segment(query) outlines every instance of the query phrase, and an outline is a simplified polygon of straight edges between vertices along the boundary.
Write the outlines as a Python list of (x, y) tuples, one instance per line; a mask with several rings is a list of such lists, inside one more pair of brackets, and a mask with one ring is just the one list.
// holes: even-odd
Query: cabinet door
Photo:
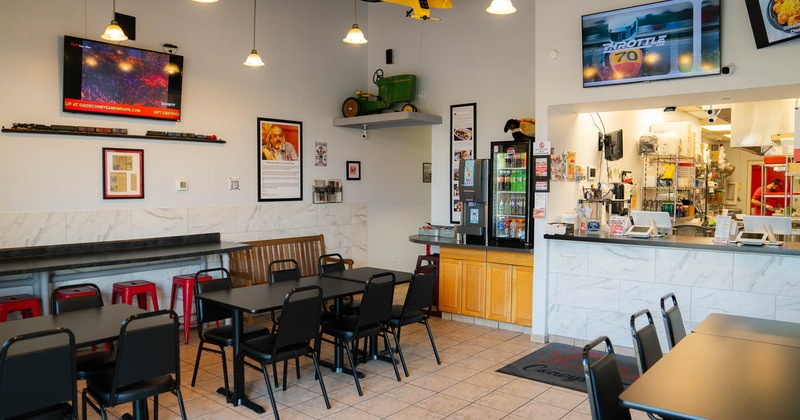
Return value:
[(485, 275), (486, 263), (483, 262), (463, 260), (462, 297), (461, 313), (465, 315), (483, 318), (485, 317)]
[(439, 273), (439, 300), (438, 305), (440, 311), (450, 313), (461, 314), (461, 289), (462, 267), (462, 261), (448, 258), (440, 258)]
[(486, 318), (493, 320), (504, 322), (511, 322), (511, 299), (512, 273), (516, 267), (507, 264), (487, 263), (487, 270), (486, 307)]
[(521, 266), (514, 266), (512, 272), (512, 301), (511, 308), (512, 314), (511, 323), (519, 325), (532, 326), (532, 312), (533, 290), (533, 267)]

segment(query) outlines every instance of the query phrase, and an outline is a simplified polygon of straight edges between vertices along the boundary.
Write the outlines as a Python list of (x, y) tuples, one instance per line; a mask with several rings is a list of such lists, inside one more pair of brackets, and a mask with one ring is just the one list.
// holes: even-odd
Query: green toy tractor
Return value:
[(373, 75), (373, 81), (378, 87), (378, 96), (373, 95), (359, 90), (354, 91), (356, 96), (347, 98), (343, 103), (342, 110), (344, 117), (354, 117), (360, 115), (367, 114), (390, 108), (394, 104), (405, 102), (402, 107), (402, 111), (410, 111), (414, 112), (418, 109), (410, 102), (414, 100), (416, 93), (416, 85), (417, 79), (415, 75), (400, 75), (388, 77), (384, 77), (382, 69), (377, 69)]

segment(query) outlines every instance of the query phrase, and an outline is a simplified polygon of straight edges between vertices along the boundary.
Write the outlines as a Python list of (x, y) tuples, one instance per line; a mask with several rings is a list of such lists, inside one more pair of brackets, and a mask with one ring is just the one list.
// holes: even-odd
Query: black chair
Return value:
[[(587, 344), (583, 349), (582, 362), (587, 386), (591, 415), (593, 420), (631, 420), (630, 410), (619, 405), (619, 395), (624, 390), (612, 344), (609, 338), (604, 335)], [(589, 360), (591, 349), (605, 342), (607, 353), (594, 363)]]
[[(299, 280), (302, 276), (300, 268), (296, 260), (292, 259), (272, 260), (268, 266), (268, 279), (271, 284), (283, 281)], [(280, 322), (280, 317), (276, 315), (276, 310), (270, 311), (272, 323), (271, 333), (275, 335)], [(300, 379), (300, 375), (299, 356), (295, 362), (297, 379)], [(276, 387), (278, 386), (277, 369), (273, 363), (273, 371)], [(286, 390), (286, 367), (287, 361), (284, 361), (284, 382), (283, 389)]]
[[(320, 323), (322, 308), (322, 290), (318, 285), (293, 289), (285, 297), (280, 324), (276, 334), (258, 337), (243, 342), (240, 348), (240, 358), (248, 357), (261, 364), (261, 368), (268, 390), (275, 420), (279, 419), (278, 411), (266, 367), (271, 364), (275, 368), (276, 363), (284, 361), (284, 377), (283, 388), (286, 389), (286, 362), (291, 359), (299, 360), (300, 356), (307, 355), (311, 356), (327, 408), (331, 408), (317, 359), (316, 353), (320, 338)], [(316, 346), (310, 346), (313, 339)]]
[(326, 254), (319, 257), (318, 262), (318, 270), (320, 275), (324, 275), (331, 272), (339, 271), (343, 271), (347, 269), (347, 265), (346, 261), (340, 254), (336, 253)]
[[(91, 283), (84, 283), (57, 287), (51, 294), (50, 304), (53, 315), (73, 311), (100, 307), (104, 306), (99, 287)], [(76, 356), (76, 375), (78, 380), (82, 380), (96, 373), (113, 367), (116, 357), (116, 351), (111, 343), (105, 343), (106, 350), (97, 350), (95, 349), (83, 351), (79, 350)], [(92, 295), (85, 295), (66, 298), (58, 298), (59, 292), (78, 288), (92, 289), (96, 292)]]
[[(224, 385), (224, 391), (227, 401), (231, 402), (231, 393), (229, 387), (225, 347), (233, 347), (233, 325), (227, 325), (206, 329), (202, 327), (206, 323), (222, 320), (233, 317), (232, 310), (198, 299), (201, 294), (207, 292), (232, 289), (230, 273), (224, 268), (215, 268), (198, 271), (195, 276), (194, 286), (195, 290), (195, 299), (198, 335), (200, 339), (192, 378), (191, 387), (195, 386), (201, 355), (203, 350), (221, 355)], [(244, 323), (242, 341), (269, 334), (269, 329)], [(197, 280), (201, 275), (218, 272), (221, 277), (201, 282)], [(207, 348), (206, 343), (219, 348)]]
[[(639, 374), (642, 375), (651, 367), (662, 358), (661, 348), (657, 333), (650, 310), (645, 309), (637, 312), (630, 317), (630, 326)], [(647, 320), (647, 324), (638, 330), (635, 325), (636, 319), (642, 316), (646, 316)]]
[(410, 376), (399, 341), (401, 336), (401, 328), (407, 325), (418, 323), (425, 325), (438, 365), (441, 362), (428, 320), (433, 301), (436, 283), (437, 270), (435, 266), (427, 266), (414, 273), (406, 295), (404, 305), (393, 305), (391, 317), (389, 324), (395, 337), (397, 347), (406, 377)]
[[(78, 419), (77, 386), (75, 367), (75, 339), (73, 333), (67, 329), (59, 328), (11, 337), (0, 349), (0, 417), (18, 419)], [(47, 346), (36, 351), (15, 350), (37, 342)], [(55, 335), (64, 335), (56, 339)]]
[[(682, 339), (686, 336), (686, 333), (681, 314), (675, 295), (671, 292), (660, 298), (660, 306), (666, 331), (667, 340), (670, 350)], [(672, 305), (669, 309), (665, 308), (665, 301), (671, 298), (672, 302)]]
[(120, 331), (116, 363), (114, 368), (89, 377), (82, 395), (83, 399), (82, 414), (87, 419), (87, 404), (102, 416), (103, 420), (107, 419), (106, 409), (122, 404), (133, 403), (136, 418), (145, 417), (143, 413), (136, 411), (147, 410), (147, 398), (154, 397), (154, 419), (158, 420), (158, 394), (169, 392), (177, 397), (182, 419), (186, 420), (185, 409), (180, 388), (180, 378), (179, 325), (177, 316), (173, 311), (162, 310), (134, 315), (123, 321)]
[[(268, 266), (268, 278), (270, 283), (272, 284), (284, 281), (299, 280), (302, 276), (299, 266), (296, 260), (292, 259), (272, 260)], [(271, 332), (275, 333), (279, 321), (275, 310), (271, 311), (272, 328)]]
[[(318, 271), (321, 276), (332, 272), (343, 271), (349, 268), (352, 268), (352, 261), (344, 259), (340, 254), (336, 253), (321, 255), (318, 260)], [(348, 315), (356, 314), (361, 306), (361, 301), (353, 298), (352, 296), (343, 297), (340, 308), (343, 314)], [(322, 318), (330, 318), (325, 316)]]
[(359, 395), (363, 395), (351, 347), (355, 347), (357, 340), (378, 335), (383, 335), (384, 343), (389, 352), (391, 361), (398, 381), (401, 380), (396, 362), (394, 358), (394, 353), (388, 339), (389, 328), (387, 326), (391, 317), (395, 280), (394, 274), (387, 272), (374, 275), (366, 282), (359, 314), (345, 316), (327, 321), (322, 324), (323, 333), (334, 337), (334, 341), (324, 340), (343, 347), (347, 355)]

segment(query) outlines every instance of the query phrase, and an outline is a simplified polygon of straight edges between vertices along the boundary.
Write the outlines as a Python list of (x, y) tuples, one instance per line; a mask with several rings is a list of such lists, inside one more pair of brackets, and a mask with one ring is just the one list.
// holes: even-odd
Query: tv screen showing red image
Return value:
[(720, 0), (670, 0), (582, 16), (583, 64), (583, 87), (590, 87), (719, 74), (721, 61), (720, 40)]
[(181, 97), (183, 62), (182, 56), (112, 44), (68, 36), (64, 36), (64, 44), (63, 111), (176, 121), (181, 119)]

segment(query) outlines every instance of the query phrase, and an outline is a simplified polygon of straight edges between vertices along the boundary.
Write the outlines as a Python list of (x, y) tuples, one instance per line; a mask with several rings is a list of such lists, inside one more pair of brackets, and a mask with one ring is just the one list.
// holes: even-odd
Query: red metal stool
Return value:
[[(192, 325), (191, 318), (193, 310), (194, 281), (195, 275), (189, 274), (185, 275), (177, 275), (173, 277), (171, 297), (170, 310), (174, 311), (177, 295), (176, 291), (178, 287), (181, 287), (183, 304), (184, 334), (185, 343), (188, 344), (191, 325)], [(212, 276), (202, 275), (197, 279), (201, 282), (212, 280)]]
[(114, 283), (112, 290), (112, 304), (117, 303), (117, 297), (120, 296), (123, 303), (133, 305), (133, 297), (136, 296), (138, 301), (138, 306), (143, 309), (147, 310), (147, 303), (146, 299), (148, 292), (151, 296), (153, 311), (159, 310), (155, 283), (142, 280), (131, 281)]
[(0, 297), (0, 322), (6, 322), (9, 312), (21, 311), (23, 318), (37, 317), (41, 315), (41, 300), (38, 298), (28, 294), (20, 294), (16, 295), (6, 296)]

